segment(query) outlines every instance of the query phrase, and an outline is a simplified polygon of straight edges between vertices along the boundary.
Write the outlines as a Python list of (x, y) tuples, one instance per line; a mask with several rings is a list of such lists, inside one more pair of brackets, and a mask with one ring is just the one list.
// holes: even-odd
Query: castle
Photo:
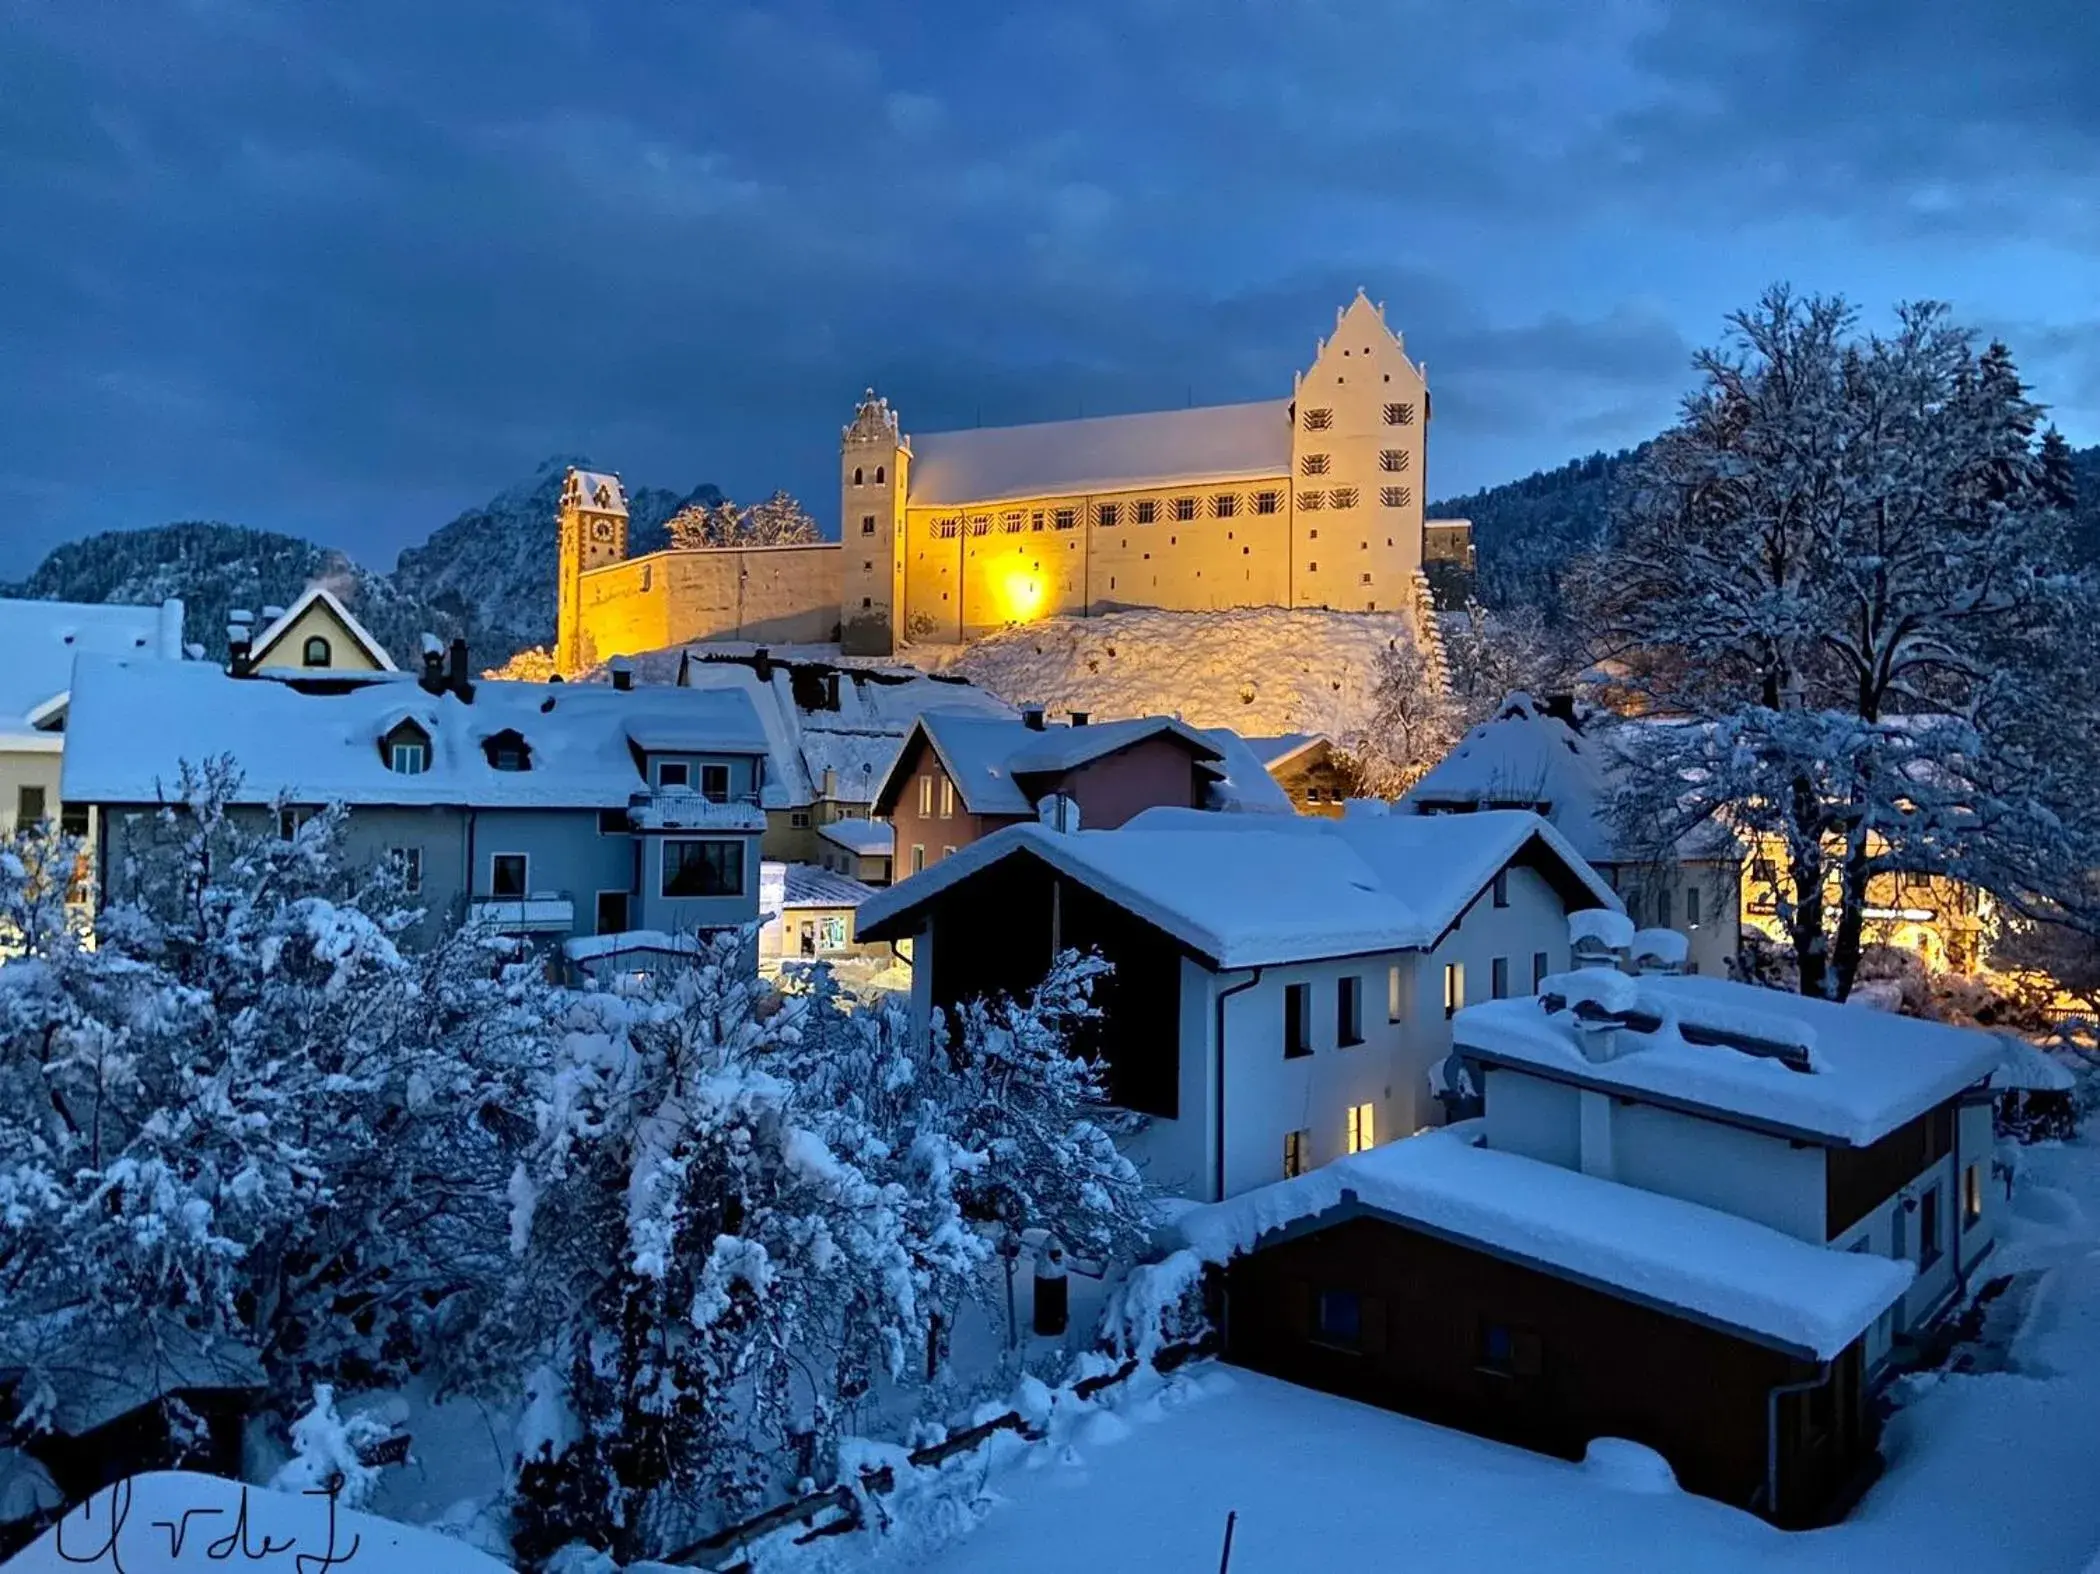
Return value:
[(1430, 407), (1426, 380), (1376, 306), (1359, 290), (1285, 400), (909, 436), (886, 401), (868, 392), (841, 436), (841, 541), (805, 545), (667, 550), (629, 558), (625, 496), (616, 475), (571, 471), (560, 503), (557, 667), (570, 673), (615, 656), (702, 640), (839, 643), (847, 654), (888, 655), (905, 642), (962, 642), (1040, 616), (1147, 608), (1202, 610), (1265, 605), (1424, 614), (1429, 603), (1424, 562), (1470, 563), (1470, 533), (1465, 521), (1424, 522), (1422, 482)]

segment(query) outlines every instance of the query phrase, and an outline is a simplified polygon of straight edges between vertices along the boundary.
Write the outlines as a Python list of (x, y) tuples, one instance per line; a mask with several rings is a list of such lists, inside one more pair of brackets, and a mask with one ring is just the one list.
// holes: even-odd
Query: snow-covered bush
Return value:
[(365, 1461), (362, 1451), (388, 1437), (390, 1428), (373, 1416), (357, 1414), (344, 1418), (338, 1414), (330, 1384), (316, 1384), (310, 1407), (291, 1424), (292, 1457), (268, 1482), (273, 1490), (294, 1493), (324, 1491), (336, 1494), (344, 1508), (361, 1508), (368, 1501), (379, 1476), (379, 1468)]

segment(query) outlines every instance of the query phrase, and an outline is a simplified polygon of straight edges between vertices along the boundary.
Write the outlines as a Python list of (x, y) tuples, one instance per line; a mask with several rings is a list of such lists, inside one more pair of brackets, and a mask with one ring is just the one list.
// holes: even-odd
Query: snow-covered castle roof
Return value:
[(577, 507), (596, 512), (625, 516), (628, 511), (626, 495), (617, 474), (571, 469), (566, 476), (560, 505), (565, 508)]

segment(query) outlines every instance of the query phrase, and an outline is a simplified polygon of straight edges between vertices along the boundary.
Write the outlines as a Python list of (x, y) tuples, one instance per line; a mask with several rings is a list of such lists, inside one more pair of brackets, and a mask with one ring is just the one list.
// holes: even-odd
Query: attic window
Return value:
[(329, 668), (332, 664), (332, 652), (330, 643), (324, 636), (309, 636), (304, 643), (302, 653), (302, 664), (308, 668)]
[(382, 744), (382, 754), (390, 770), (398, 774), (409, 775), (424, 774), (430, 767), (430, 743), (427, 736), (411, 724), (406, 724), (391, 733)]
[(484, 749), (490, 768), (503, 772), (523, 772), (531, 768), (529, 747), (521, 735), (514, 730), (507, 729), (484, 740)]

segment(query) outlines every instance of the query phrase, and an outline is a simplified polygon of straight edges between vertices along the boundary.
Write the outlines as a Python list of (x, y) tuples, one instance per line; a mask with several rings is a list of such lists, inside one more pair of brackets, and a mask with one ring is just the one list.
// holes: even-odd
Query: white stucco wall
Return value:
[(1488, 1146), (1570, 1169), (1579, 1168), (1579, 1089), (1505, 1068), (1483, 1068), (1484, 1108)]
[(1614, 1177), (1626, 1183), (1672, 1195), (1767, 1225), (1797, 1239), (1822, 1244), (1825, 1239), (1825, 1170), (1823, 1150), (1662, 1108), (1612, 1102)]

